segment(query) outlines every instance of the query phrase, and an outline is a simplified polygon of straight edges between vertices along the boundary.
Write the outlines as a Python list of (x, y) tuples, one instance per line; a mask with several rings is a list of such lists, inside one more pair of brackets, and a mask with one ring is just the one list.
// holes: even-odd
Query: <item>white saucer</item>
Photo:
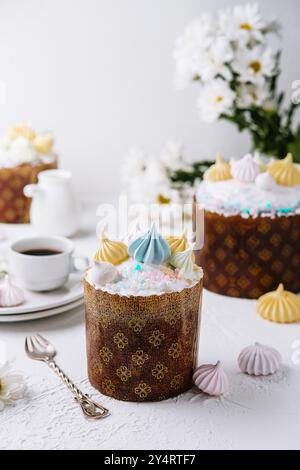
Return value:
[(50, 317), (56, 315), (67, 312), (74, 309), (82, 306), (84, 302), (83, 297), (81, 299), (71, 303), (55, 308), (34, 312), (36, 313), (14, 314), (5, 315), (1, 314), (0, 317), (0, 323), (9, 322), (18, 322), (34, 320), (44, 318)]
[(2, 316), (13, 315), (20, 315), (30, 313), (39, 312), (64, 306), (83, 298), (83, 286), (81, 281), (82, 273), (75, 273), (70, 275), (68, 282), (62, 287), (53, 291), (40, 293), (36, 292), (24, 291), (25, 301), (22, 305), (8, 308), (6, 307), (0, 308), (0, 321)]

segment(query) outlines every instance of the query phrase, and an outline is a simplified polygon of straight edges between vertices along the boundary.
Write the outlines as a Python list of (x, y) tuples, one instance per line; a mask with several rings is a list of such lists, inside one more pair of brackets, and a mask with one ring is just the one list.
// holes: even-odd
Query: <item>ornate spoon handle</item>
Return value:
[(83, 394), (78, 388), (63, 371), (59, 367), (54, 360), (48, 360), (46, 362), (50, 368), (54, 371), (71, 392), (74, 395), (75, 401), (79, 403), (81, 407), (84, 414), (89, 418), (98, 419), (106, 417), (109, 413), (109, 410), (104, 407), (91, 399), (88, 394)]

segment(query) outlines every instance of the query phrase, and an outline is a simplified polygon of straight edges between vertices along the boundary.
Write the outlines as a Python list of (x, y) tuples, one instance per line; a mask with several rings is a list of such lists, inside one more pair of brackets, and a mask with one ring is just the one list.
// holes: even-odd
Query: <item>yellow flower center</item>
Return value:
[(253, 61), (249, 64), (249, 68), (252, 69), (253, 72), (257, 74), (258, 73), (261, 71), (262, 67), (261, 63), (258, 61)]
[(216, 101), (218, 103), (222, 102), (224, 98), (222, 97), (224, 96), (217, 96)]
[(161, 194), (158, 194), (157, 199), (158, 204), (164, 205), (169, 204), (171, 203), (171, 199), (169, 198), (167, 198)]
[(0, 381), (0, 393), (3, 388), (3, 386), (1, 380)]
[(240, 29), (248, 31), (251, 31), (253, 28), (251, 24), (247, 23), (244, 23), (240, 24)]

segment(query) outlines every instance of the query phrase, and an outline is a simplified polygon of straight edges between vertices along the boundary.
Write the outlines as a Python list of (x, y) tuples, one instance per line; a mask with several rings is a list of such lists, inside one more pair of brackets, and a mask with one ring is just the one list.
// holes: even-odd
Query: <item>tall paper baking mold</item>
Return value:
[(202, 291), (202, 280), (194, 286), (177, 293), (169, 293), (160, 295), (127, 297), (109, 293), (94, 289), (88, 282), (84, 281), (86, 318), (88, 373), (91, 384), (102, 393), (120, 400), (133, 401), (154, 401), (166, 399), (187, 391), (192, 385), (192, 377), (197, 357)]

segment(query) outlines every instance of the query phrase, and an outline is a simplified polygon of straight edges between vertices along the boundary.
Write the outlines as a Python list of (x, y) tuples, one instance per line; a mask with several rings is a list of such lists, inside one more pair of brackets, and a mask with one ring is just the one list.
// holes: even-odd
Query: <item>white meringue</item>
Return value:
[(265, 191), (270, 191), (276, 188), (276, 184), (275, 180), (270, 173), (266, 172), (258, 175), (255, 180), (255, 183), (257, 187)]
[(260, 168), (258, 164), (254, 160), (251, 154), (246, 154), (242, 159), (235, 161), (231, 159), (231, 173), (234, 179), (235, 179), (242, 183), (253, 183), (260, 172)]
[(255, 343), (255, 344), (247, 347), (242, 350), (238, 358), (238, 363), (240, 370), (244, 373), (249, 375), (260, 376), (264, 376), (268, 375), (273, 374), (279, 370), (281, 365), (282, 359), (280, 353), (275, 349), (271, 347), (263, 345), (259, 343)]
[(113, 264), (106, 262), (99, 262), (95, 261), (93, 266), (89, 271), (87, 276), (90, 283), (95, 286), (103, 286), (114, 281), (117, 277), (119, 273), (117, 269)]
[(206, 364), (201, 366), (197, 368), (193, 375), (193, 380), (196, 386), (202, 391), (212, 396), (219, 396), (223, 395), (228, 392), (229, 384), (227, 376), (223, 370), (219, 360), (215, 365)]
[(170, 265), (174, 267), (174, 268), (178, 268), (181, 272), (182, 277), (186, 279), (194, 279), (195, 271), (197, 270), (197, 266), (194, 263), (194, 257), (193, 250), (189, 248), (184, 251), (175, 253), (170, 257), (168, 261)]
[(13, 307), (19, 305), (23, 303), (25, 299), (24, 294), (21, 288), (15, 286), (11, 283), (9, 275), (6, 275), (3, 282), (2, 283), (0, 289), (0, 306), (3, 307)]

